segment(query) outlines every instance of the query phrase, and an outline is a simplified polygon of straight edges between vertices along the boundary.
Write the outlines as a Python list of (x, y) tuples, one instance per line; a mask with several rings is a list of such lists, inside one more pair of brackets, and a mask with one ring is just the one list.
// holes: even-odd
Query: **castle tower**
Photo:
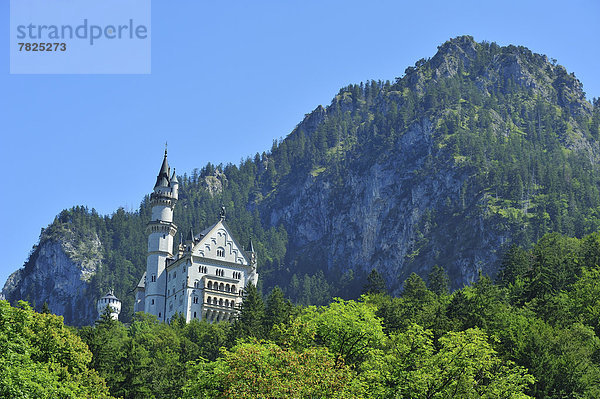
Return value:
[(118, 298), (114, 296), (112, 289), (103, 297), (98, 300), (97, 305), (98, 317), (100, 318), (108, 305), (110, 309), (111, 313), (111, 317), (113, 320), (117, 320), (121, 310), (121, 302)]
[(165, 270), (167, 265), (167, 260), (173, 258), (173, 240), (178, 228), (173, 223), (173, 210), (178, 198), (178, 188), (179, 184), (173, 170), (172, 176), (167, 159), (167, 152), (165, 148), (165, 155), (152, 193), (150, 197), (150, 203), (152, 207), (152, 216), (146, 230), (148, 234), (148, 251), (145, 286), (145, 312), (157, 315), (159, 320), (164, 321), (165, 316), (166, 276)]

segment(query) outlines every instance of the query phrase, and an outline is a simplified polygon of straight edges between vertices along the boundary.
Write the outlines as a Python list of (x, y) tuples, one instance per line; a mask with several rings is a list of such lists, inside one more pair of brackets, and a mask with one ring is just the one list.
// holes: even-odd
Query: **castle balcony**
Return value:
[(227, 321), (231, 321), (235, 320), (238, 316), (239, 312), (235, 309), (229, 310), (218, 308), (212, 307), (205, 307), (202, 312), (202, 318), (212, 323), (212, 322)]
[(146, 234), (158, 232), (175, 236), (177, 231), (177, 227), (174, 223), (157, 220), (149, 221), (146, 228)]

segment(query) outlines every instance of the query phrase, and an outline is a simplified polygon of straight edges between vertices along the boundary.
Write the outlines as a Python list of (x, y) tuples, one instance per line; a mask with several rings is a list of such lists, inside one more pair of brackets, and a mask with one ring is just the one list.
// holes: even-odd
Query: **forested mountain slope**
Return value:
[[(279, 284), (291, 298), (302, 304), (328, 302), (332, 296), (355, 297), (364, 284), (366, 275), (375, 268), (384, 276), (391, 291), (396, 293), (411, 271), (425, 276), (436, 263), (446, 269), (455, 288), (475, 279), (479, 270), (494, 275), (499, 257), (512, 242), (527, 247), (552, 230), (577, 237), (600, 229), (599, 169), (600, 102), (588, 103), (579, 81), (562, 66), (525, 48), (476, 42), (466, 35), (442, 44), (433, 58), (419, 61), (394, 82), (368, 82), (342, 88), (327, 107), (318, 106), (283, 140), (274, 142), (272, 149), (236, 165), (215, 166), (210, 164), (181, 178), (180, 200), (175, 209), (175, 221), (181, 232), (198, 231), (214, 222), (221, 204), (226, 205), (228, 223), (242, 243), (253, 237), (258, 254), (262, 285), (269, 287)], [(123, 319), (129, 319), (133, 301), (132, 289), (145, 268), (146, 237), (143, 229), (150, 216), (147, 197), (135, 214), (118, 211), (107, 217), (81, 207), (62, 212), (42, 235), (25, 266), (10, 277), (3, 291), (9, 300), (28, 299), (40, 307), (45, 300), (54, 308), (67, 309), (66, 298), (73, 303), (84, 297), (90, 303), (110, 286), (124, 302)], [(61, 268), (79, 270), (82, 286), (72, 293), (47, 270), (57, 266), (46, 255), (52, 246), (65, 249), (72, 264)], [(85, 324), (80, 310), (70, 310), (67, 323)], [(96, 264), (86, 263), (86, 248), (94, 248)], [(154, 176), (149, 172), (149, 190)]]

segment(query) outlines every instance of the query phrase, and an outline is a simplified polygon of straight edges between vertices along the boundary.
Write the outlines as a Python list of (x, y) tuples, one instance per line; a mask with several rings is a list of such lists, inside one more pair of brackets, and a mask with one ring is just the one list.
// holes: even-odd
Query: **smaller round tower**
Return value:
[(121, 301), (116, 297), (114, 295), (111, 289), (106, 295), (99, 299), (97, 303), (98, 316), (99, 319), (104, 312), (107, 306), (109, 306), (111, 311), (110, 315), (113, 320), (117, 320), (121, 310)]

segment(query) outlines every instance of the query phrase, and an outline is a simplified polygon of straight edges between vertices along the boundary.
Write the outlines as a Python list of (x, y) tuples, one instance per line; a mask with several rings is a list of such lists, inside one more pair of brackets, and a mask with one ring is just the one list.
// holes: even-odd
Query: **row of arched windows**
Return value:
[(235, 307), (235, 301), (221, 298), (219, 298), (208, 296), (207, 299), (207, 304), (209, 304), (228, 307), (233, 308)]
[(237, 289), (235, 285), (233, 285), (221, 283), (216, 282), (208, 281), (206, 288), (209, 289), (222, 291), (227, 292), (236, 293)]

